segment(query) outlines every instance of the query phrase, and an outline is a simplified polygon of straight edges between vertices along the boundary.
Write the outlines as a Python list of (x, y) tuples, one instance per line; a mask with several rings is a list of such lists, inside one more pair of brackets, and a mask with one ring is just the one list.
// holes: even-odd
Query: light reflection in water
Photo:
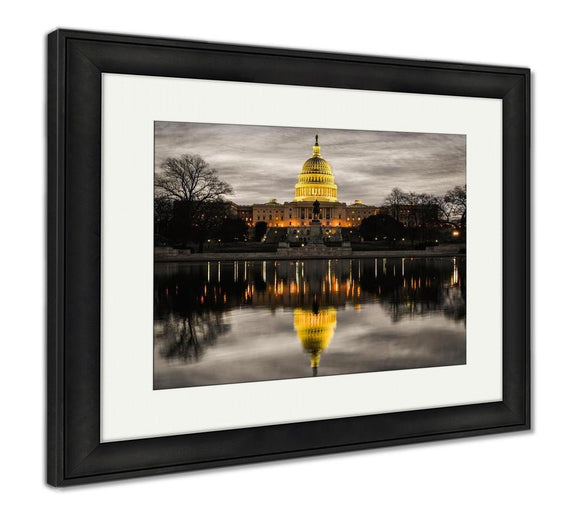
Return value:
[(154, 379), (155, 389), (278, 379), (460, 364), (465, 363), (465, 257), (452, 258), (390, 259), (386, 258), (284, 261), (228, 261), (199, 263), (157, 264), (155, 268), (155, 338)]

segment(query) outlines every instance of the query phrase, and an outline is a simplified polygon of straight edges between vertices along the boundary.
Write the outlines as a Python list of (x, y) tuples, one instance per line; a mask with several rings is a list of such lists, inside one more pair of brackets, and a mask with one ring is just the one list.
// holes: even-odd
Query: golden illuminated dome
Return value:
[(328, 347), (333, 337), (337, 322), (336, 317), (336, 308), (330, 308), (322, 309), (315, 311), (298, 308), (294, 310), (294, 327), (305, 351), (311, 354), (311, 367), (316, 370), (319, 365), (321, 352)]
[(328, 174), (332, 175), (332, 170), (330, 164), (324, 159), (319, 155), (319, 146), (317, 142), (314, 148), (314, 156), (305, 161), (302, 168), (302, 174), (312, 174), (310, 173)]
[(298, 177), (298, 182), (295, 186), (295, 202), (313, 202), (317, 200), (320, 202), (338, 202), (337, 195), (337, 186), (334, 182), (334, 177), (330, 164), (320, 156), (320, 147), (318, 141), (318, 135), (316, 135), (312, 157), (306, 160)]

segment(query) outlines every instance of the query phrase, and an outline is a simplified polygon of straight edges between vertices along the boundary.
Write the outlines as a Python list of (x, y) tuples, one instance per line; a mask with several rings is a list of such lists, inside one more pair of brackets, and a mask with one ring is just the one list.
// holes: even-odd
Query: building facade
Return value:
[(425, 227), (438, 226), (440, 220), (439, 207), (435, 204), (398, 204), (400, 205), (382, 208), (380, 212), (391, 216), (406, 227)]
[(327, 228), (329, 234), (341, 228), (358, 227), (366, 217), (379, 213), (380, 208), (363, 204), (358, 200), (351, 204), (340, 202), (338, 198), (338, 186), (335, 181), (331, 166), (321, 155), (321, 149), (316, 135), (312, 156), (306, 160), (298, 176), (293, 200), (279, 203), (275, 198), (266, 203), (247, 206), (237, 206), (238, 216), (243, 219), (251, 228), (259, 222), (265, 222), (269, 227), (288, 228), (291, 235), (295, 229), (294, 236), (303, 229), (299, 227), (308, 227), (312, 219), (313, 204), (317, 199), (320, 204), (320, 213), (319, 218), (321, 226)]

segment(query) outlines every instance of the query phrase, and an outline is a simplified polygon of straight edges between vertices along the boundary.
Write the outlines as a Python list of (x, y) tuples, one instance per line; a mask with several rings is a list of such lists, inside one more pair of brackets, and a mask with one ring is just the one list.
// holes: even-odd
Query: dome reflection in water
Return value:
[(154, 388), (159, 389), (355, 373), (465, 364), (466, 355), (465, 326), (465, 257), (408, 259), (390, 258), (315, 260), (227, 261), (155, 265)]

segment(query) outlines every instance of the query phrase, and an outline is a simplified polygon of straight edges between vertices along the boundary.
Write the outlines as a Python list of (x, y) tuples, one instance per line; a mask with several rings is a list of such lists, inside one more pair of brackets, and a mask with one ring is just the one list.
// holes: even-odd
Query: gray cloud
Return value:
[(452, 187), (465, 184), (466, 137), (459, 134), (433, 134), (275, 127), (170, 122), (156, 121), (155, 126), (155, 171), (160, 172), (164, 159), (188, 153), (201, 155), (219, 173), (219, 177), (233, 186), (235, 192), (229, 198), (240, 204), (262, 203), (274, 197), (281, 201), (293, 200), (296, 179), (304, 161), (310, 157), (315, 134), (319, 133), (322, 156), (331, 164), (338, 185), (339, 200), (349, 202), (359, 199), (368, 204), (379, 205), (395, 186), (408, 191), (442, 194)]

